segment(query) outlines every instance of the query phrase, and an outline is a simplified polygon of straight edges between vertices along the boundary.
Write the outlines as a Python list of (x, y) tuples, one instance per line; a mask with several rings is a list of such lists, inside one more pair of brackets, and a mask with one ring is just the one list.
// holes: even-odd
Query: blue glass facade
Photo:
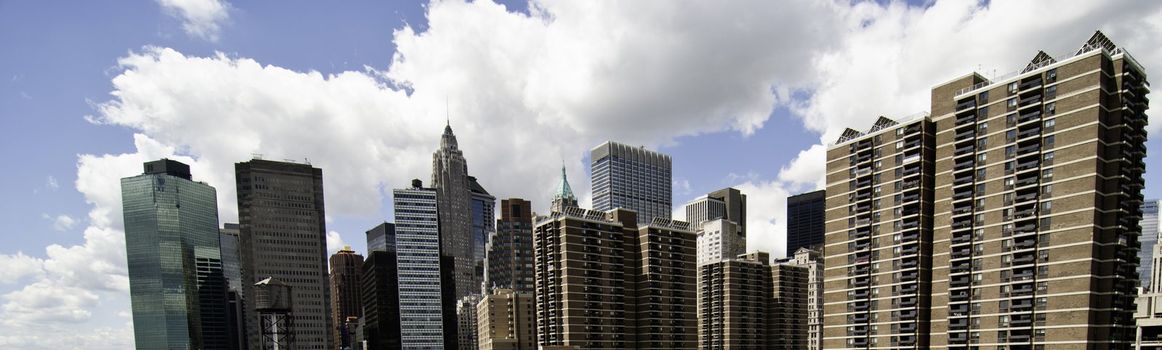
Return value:
[[(146, 164), (147, 174), (121, 179), (129, 278), (136, 349), (227, 349), (227, 312), (225, 288), (220, 249), (215, 189), (208, 185), (191, 181), (185, 164), (165, 160)], [(158, 171), (151, 173), (151, 165), (157, 166)]]

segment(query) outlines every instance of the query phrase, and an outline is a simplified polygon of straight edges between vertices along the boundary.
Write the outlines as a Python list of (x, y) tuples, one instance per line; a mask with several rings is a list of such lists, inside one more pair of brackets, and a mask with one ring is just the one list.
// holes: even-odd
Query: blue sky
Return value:
[[(261, 152), (271, 159), (309, 159), (325, 171), (331, 243), (364, 248), (363, 231), (390, 217), (388, 192), (412, 178), (429, 179), (431, 155), (448, 114), (468, 158), (469, 168), (496, 197), (524, 197), (543, 207), (564, 160), (574, 189), (585, 199), (589, 189), (585, 157), (590, 147), (609, 139), (655, 148), (674, 157), (675, 206), (711, 190), (734, 185), (750, 195), (751, 249), (780, 250), (785, 195), (814, 189), (820, 176), (823, 145), (845, 127), (866, 128), (877, 115), (902, 116), (927, 109), (929, 87), (973, 70), (1005, 72), (1019, 68), (1041, 48), (1052, 54), (1071, 51), (1098, 28), (1156, 72), (1162, 59), (1162, 4), (1121, 0), (1076, 7), (1034, 29), (1017, 26), (1021, 14), (1045, 10), (1053, 1), (828, 2), (794, 1), (728, 4), (692, 3), (677, 9), (667, 2), (533, 2), (474, 2), (349, 1), (338, 4), (302, 1), (248, 2), (214, 0), (86, 2), (0, 1), (0, 158), (11, 168), (0, 182), (0, 266), (0, 348), (72, 348), (101, 339), (106, 349), (124, 348), (131, 336), (128, 331), (117, 178), (140, 173), (140, 161), (170, 155), (192, 164), (195, 177), (217, 186), (223, 223), (234, 217), (231, 165)], [(181, 4), (225, 4), (224, 17), (208, 20), (180, 12)], [(1162, 197), (1162, 186), (1148, 174), (1146, 197)], [(213, 38), (187, 30), (189, 24), (214, 25)], [(1149, 169), (1162, 169), (1162, 161), (1147, 159)]]
[[(83, 117), (96, 113), (92, 104), (109, 99), (110, 81), (118, 58), (148, 45), (170, 47), (189, 55), (206, 56), (221, 52), (299, 71), (315, 70), (326, 74), (371, 67), (386, 69), (394, 52), (391, 32), (407, 23), (419, 29), (426, 28), (423, 3), (365, 1), (349, 2), (338, 8), (315, 2), (295, 1), (276, 4), (264, 2), (237, 4), (217, 43), (183, 34), (180, 20), (165, 14), (156, 2), (78, 3), (72, 11), (61, 12), (52, 2), (0, 2), (0, 42), (10, 49), (0, 51), (0, 61), (7, 62), (0, 70), (7, 83), (0, 87), (0, 113), (9, 127), (2, 130), (0, 153), (10, 164), (20, 164), (20, 171), (9, 172), (0, 188), (9, 200), (0, 203), (7, 232), (31, 233), (7, 236), (4, 253), (24, 252), (34, 256), (48, 244), (77, 244), (83, 239), (80, 235), (89, 206), (72, 185), (76, 180), (76, 155), (132, 152), (132, 129), (89, 123)], [(726, 131), (679, 138), (659, 149), (674, 156), (675, 179), (689, 182), (690, 190), (677, 190), (676, 205), (710, 190), (732, 185), (728, 174), (772, 176), (794, 156), (795, 152), (773, 152), (767, 156), (724, 159), (720, 155), (749, 150), (799, 150), (816, 142), (819, 136), (807, 131), (787, 110), (778, 110), (767, 123), (779, 128), (761, 128), (752, 136)], [(346, 242), (361, 248), (360, 234), (379, 218), (350, 217), (330, 223), (329, 228), (341, 232)], [(68, 215), (79, 222), (63, 233), (52, 230), (53, 221), (42, 216)], [(525, 11), (524, 2), (505, 2), (511, 9)], [(60, 188), (49, 187), (48, 178), (53, 177)], [(381, 216), (388, 217), (390, 208), (384, 207)], [(298, 17), (309, 14), (310, 22)], [(573, 178), (575, 184), (588, 178)], [(429, 174), (416, 174), (425, 180)]]

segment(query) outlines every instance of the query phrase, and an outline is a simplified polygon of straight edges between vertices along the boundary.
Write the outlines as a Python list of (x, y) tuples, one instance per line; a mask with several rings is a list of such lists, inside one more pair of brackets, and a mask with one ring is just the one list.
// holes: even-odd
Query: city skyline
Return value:
[[(526, 198), (536, 214), (546, 215), (565, 166), (581, 208), (592, 208), (588, 150), (607, 139), (672, 156), (672, 218), (683, 219), (683, 204), (717, 188), (734, 187), (748, 195), (747, 247), (777, 256), (791, 255), (784, 245), (786, 196), (822, 189), (824, 151), (846, 126), (865, 131), (879, 115), (898, 116), (926, 110), (930, 88), (974, 70), (990, 80), (1023, 67), (1038, 48), (1059, 59), (1096, 29), (1132, 52), (1148, 72), (1162, 72), (1162, 4), (1131, 0), (1078, 4), (1030, 29), (1015, 14), (1034, 13), (1052, 3), (935, 1), (832, 3), (790, 1), (748, 5), (746, 17), (734, 5), (702, 4), (674, 7), (648, 2), (623, 5), (509, 1), (318, 4), (263, 4), (224, 0), (201, 0), (202, 8), (175, 1), (59, 5), (37, 2), (0, 3), (0, 44), (13, 49), (0, 52), (0, 119), (0, 157), (17, 167), (0, 181), (4, 237), (0, 246), (0, 348), (65, 348), (99, 342), (98, 350), (127, 348), (133, 341), (122, 199), (117, 181), (140, 174), (141, 163), (167, 158), (188, 164), (197, 179), (217, 190), (218, 225), (239, 222), (234, 164), (252, 159), (287, 160), (322, 169), (327, 209), (321, 247), (326, 257), (346, 245), (367, 255), (364, 231), (382, 222), (396, 222), (390, 190), (407, 187), (411, 178), (429, 179), (433, 147), (446, 123), (454, 127), (473, 174), (495, 198)], [(1162, 198), (1162, 186), (1147, 174), (1145, 198)], [(1146, 167), (1157, 170), (1162, 157), (1147, 157)], [(1148, 126), (1157, 135), (1162, 123), (1155, 121)]]

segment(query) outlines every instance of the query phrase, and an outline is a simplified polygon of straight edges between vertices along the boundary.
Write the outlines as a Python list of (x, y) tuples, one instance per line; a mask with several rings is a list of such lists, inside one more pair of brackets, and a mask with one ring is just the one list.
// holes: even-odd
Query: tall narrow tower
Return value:
[(333, 331), (336, 345), (334, 349), (339, 350), (353, 346), (352, 341), (354, 339), (349, 330), (344, 332), (342, 326), (349, 317), (361, 317), (363, 308), (360, 291), (362, 268), (365, 258), (347, 246), (330, 257), (330, 287), (332, 298), (332, 313)]
[(442, 251), (453, 258), (456, 300), (479, 290), (480, 282), (476, 276), (474, 241), (471, 231), (471, 204), (472, 196), (466, 161), (449, 124), (444, 130), (439, 147), (433, 154), (432, 167), (432, 187), (436, 191)]

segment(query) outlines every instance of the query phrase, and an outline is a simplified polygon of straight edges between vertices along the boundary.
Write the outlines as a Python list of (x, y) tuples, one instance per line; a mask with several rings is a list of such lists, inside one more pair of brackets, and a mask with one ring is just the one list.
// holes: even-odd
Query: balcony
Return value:
[(1039, 78), (1035, 78), (1037, 79), (1027, 81), (1020, 84), (1019, 86), (1019, 90), (1023, 91), (1028, 89), (1040, 87), (1042, 84), (1042, 80)]
[(955, 121), (955, 125), (962, 125), (969, 124), (975, 122), (976, 118), (976, 113), (961, 113), (967, 111), (962, 111), (957, 113), (957, 117)]
[(1016, 152), (1018, 156), (1021, 156), (1040, 151), (1040, 144), (1034, 143), (1029, 145), (1018, 148)]
[(1019, 172), (1036, 168), (1040, 165), (1039, 158), (1034, 158), (1031, 160), (1018, 163), (1016, 167), (1016, 171)]
[(971, 242), (972, 235), (970, 234), (962, 234), (958, 235), (953, 235), (951, 242), (952, 245), (967, 243)]
[(967, 99), (957, 104), (956, 109), (958, 113), (965, 111), (969, 109), (972, 109), (976, 107), (976, 103), (975, 99)]
[(1016, 121), (1018, 125), (1022, 125), (1029, 122), (1036, 120), (1040, 120), (1042, 112), (1039, 110), (1032, 110), (1020, 114)]
[(1022, 98), (1018, 101), (1018, 106), (1023, 109), (1023, 108), (1037, 104), (1041, 102), (1041, 94), (1034, 94), (1034, 95)]

